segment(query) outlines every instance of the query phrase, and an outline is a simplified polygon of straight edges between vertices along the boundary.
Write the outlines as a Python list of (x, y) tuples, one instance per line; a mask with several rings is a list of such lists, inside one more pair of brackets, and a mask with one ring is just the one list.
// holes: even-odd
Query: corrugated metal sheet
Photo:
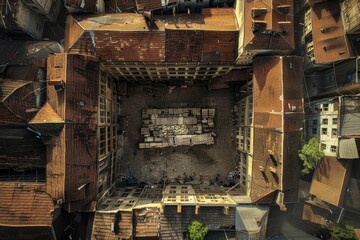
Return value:
[(341, 206), (343, 202), (346, 188), (350, 176), (351, 166), (351, 162), (348, 160), (339, 160), (335, 157), (324, 157), (318, 164), (315, 171), (311, 185), (310, 194), (314, 195), (319, 199), (326, 202), (336, 206)]
[(50, 228), (52, 223), (52, 212), (54, 208), (53, 200), (49, 194), (45, 192), (45, 184), (33, 183), (26, 183), (0, 182), (0, 203), (1, 201), (0, 210), (0, 225), (5, 226), (17, 227), (45, 226)]
[(339, 141), (339, 145), (338, 158), (343, 159), (358, 159), (359, 157), (359, 152), (358, 145), (359, 139), (353, 138), (349, 138), (351, 139), (340, 139)]
[(340, 136), (344, 136), (359, 135), (360, 133), (360, 97), (358, 96), (344, 96), (340, 98), (339, 108), (340, 106)]
[(349, 58), (352, 54), (350, 49), (349, 49), (347, 37), (346, 37), (342, 20), (341, 14), (341, 10), (339, 1), (333, 0), (328, 1), (315, 4), (312, 8), (312, 21), (313, 31), (312, 33), (314, 45), (314, 50), (316, 63), (325, 63), (330, 62), (337, 61)]

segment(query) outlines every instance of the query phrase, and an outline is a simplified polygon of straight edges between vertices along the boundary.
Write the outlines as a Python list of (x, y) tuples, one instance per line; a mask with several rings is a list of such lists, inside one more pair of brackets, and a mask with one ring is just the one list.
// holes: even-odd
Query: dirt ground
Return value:
[[(164, 85), (155, 87), (140, 85), (128, 85), (128, 96), (122, 100), (122, 105), (121, 116), (128, 116), (128, 127), (124, 134), (125, 136), (124, 145), (121, 157), (120, 167), (122, 176), (134, 176), (138, 181), (150, 184), (160, 183), (165, 178), (167, 182), (171, 182), (199, 184), (207, 184), (212, 183), (222, 185), (228, 183), (227, 179), (228, 173), (235, 170), (235, 148), (232, 142), (232, 135), (233, 127), (231, 119), (231, 112), (233, 104), (233, 90), (229, 89), (208, 91), (205, 86), (190, 86), (186, 89), (176, 88), (169, 94), (169, 87)], [(206, 146), (201, 145), (189, 147), (185, 146), (160, 149), (138, 149), (138, 145), (141, 140), (140, 130), (141, 126), (141, 111), (145, 108), (179, 108), (182, 107), (216, 108), (215, 127), (216, 136), (214, 145)]]

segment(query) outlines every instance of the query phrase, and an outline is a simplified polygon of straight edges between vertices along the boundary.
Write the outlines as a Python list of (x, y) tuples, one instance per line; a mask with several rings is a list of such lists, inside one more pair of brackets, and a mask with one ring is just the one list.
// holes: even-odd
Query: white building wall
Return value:
[(338, 144), (338, 121), (339, 123), (338, 114), (338, 107), (339, 109), (338, 98), (334, 99), (327, 99), (316, 102), (311, 104), (311, 107), (306, 108), (308, 111), (306, 116), (307, 126), (307, 137), (311, 138), (315, 137), (319, 139), (320, 143), (320, 148), (326, 156), (336, 156), (337, 152)]

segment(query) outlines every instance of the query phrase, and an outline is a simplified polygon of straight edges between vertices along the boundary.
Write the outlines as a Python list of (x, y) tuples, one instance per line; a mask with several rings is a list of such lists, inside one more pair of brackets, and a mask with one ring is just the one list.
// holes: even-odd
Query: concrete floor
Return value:
[[(121, 116), (128, 116), (128, 129), (125, 131), (124, 146), (121, 157), (120, 167), (122, 176), (134, 176), (138, 181), (150, 184), (159, 183), (165, 176), (168, 182), (176, 182), (181, 183), (186, 182), (195, 184), (202, 183), (206, 185), (210, 182), (214, 182), (220, 185), (227, 184), (227, 177), (228, 173), (235, 170), (235, 148), (232, 142), (232, 133), (233, 127), (231, 119), (231, 113), (233, 105), (233, 90), (229, 89), (208, 91), (205, 86), (190, 86), (186, 89), (178, 88), (169, 93), (169, 87), (164, 85), (152, 88), (155, 96), (151, 96), (148, 89), (152, 86), (132, 85), (128, 85), (128, 97), (123, 99)], [(138, 145), (141, 139), (140, 131), (141, 125), (141, 112), (143, 108), (155, 107), (158, 108), (178, 108), (187, 106), (192, 107), (207, 107), (216, 109), (215, 126), (215, 131), (217, 135), (215, 138), (215, 144), (209, 146), (175, 147), (160, 149), (138, 149)]]

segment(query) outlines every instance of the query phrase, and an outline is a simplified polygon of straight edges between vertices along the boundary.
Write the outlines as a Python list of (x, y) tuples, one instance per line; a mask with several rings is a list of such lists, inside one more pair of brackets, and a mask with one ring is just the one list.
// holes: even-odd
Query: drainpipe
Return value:
[(42, 99), (46, 99), (46, 76), (45, 69), (41, 68), (39, 68), (38, 71), (38, 78), (36, 83), (35, 81), (36, 91), (35, 89), (36, 101), (36, 108), (39, 109), (42, 107), (43, 103), (42, 102), (41, 103)]

